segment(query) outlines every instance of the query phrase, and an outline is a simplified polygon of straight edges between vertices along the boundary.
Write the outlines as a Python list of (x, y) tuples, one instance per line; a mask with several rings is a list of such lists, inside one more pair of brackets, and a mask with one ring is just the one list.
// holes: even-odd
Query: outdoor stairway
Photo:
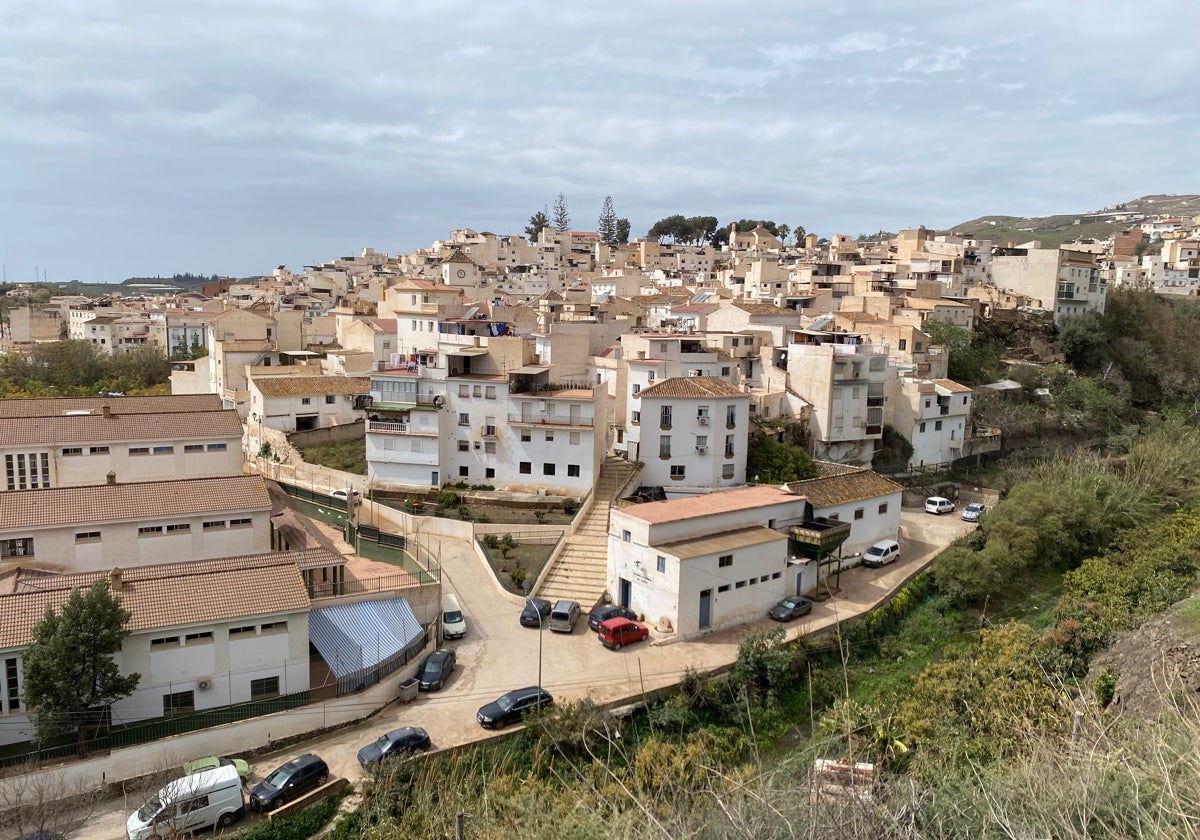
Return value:
[(602, 465), (600, 478), (594, 490), (594, 504), (583, 523), (575, 533), (566, 538), (566, 545), (535, 594), (553, 602), (563, 598), (577, 601), (585, 613), (600, 601), (606, 589), (607, 545), (610, 504), (636, 470), (635, 464), (620, 458), (609, 457)]

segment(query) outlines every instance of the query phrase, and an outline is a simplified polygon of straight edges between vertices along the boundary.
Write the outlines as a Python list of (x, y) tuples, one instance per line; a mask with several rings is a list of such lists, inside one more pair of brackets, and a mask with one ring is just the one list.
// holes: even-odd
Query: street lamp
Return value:
[[(533, 611), (537, 615), (538, 623), (538, 675), (537, 679), (538, 697), (539, 709), (541, 704), (542, 684), (542, 660), (543, 618), (540, 610), (535, 605)], [(523, 583), (527, 604), (530, 605), (530, 597), (531, 581), (527, 579)]]

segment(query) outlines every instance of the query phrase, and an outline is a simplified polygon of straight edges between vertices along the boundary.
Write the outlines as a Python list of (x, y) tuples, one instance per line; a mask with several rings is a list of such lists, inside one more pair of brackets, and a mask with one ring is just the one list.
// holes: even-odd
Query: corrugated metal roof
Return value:
[(336, 677), (342, 678), (364, 669), (373, 667), (395, 655), (423, 636), (424, 632), (406, 599), (398, 598), (389, 600), (360, 602), (312, 609), (309, 618), (310, 639)]

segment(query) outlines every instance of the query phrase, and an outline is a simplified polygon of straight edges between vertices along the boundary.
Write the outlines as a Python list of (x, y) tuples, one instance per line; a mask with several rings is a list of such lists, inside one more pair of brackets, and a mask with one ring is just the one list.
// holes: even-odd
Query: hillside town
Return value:
[[(219, 280), (187, 292), (124, 285), (101, 297), (63, 296), (28, 305), (30, 286), (13, 289), (5, 353), (72, 338), (113, 356), (149, 348), (171, 360), (171, 396), (32, 397), (0, 401), (0, 442), (7, 474), (0, 500), (0, 700), (4, 715), (0, 743), (14, 756), (38, 751), (37, 722), (23, 698), (23, 659), (36, 617), (61, 608), (72, 592), (104, 581), (131, 614), (117, 664), (141, 677), (135, 690), (106, 709), (105, 725), (120, 732), (227, 708), (243, 726), (222, 743), (258, 744), (349, 721), (392, 701), (420, 658), (443, 643), (445, 597), (466, 588), (443, 577), (445, 552), (478, 557), (473, 575), (488, 578), (489, 545), (502, 536), (553, 547), (529, 578), (486, 581), (514, 615), (527, 600), (625, 608), (646, 624), (652, 645), (679, 644), (674, 655), (687, 662), (689, 642), (758, 622), (782, 599), (823, 597), (881, 541), (904, 541), (902, 508), (922, 506), (897, 476), (980, 462), (1002, 451), (1002, 433), (975, 421), (972, 388), (948, 378), (949, 350), (935, 339), (934, 322), (969, 330), (990, 319), (1055, 324), (1104, 308), (1107, 290), (1125, 285), (1188, 297), (1200, 290), (1200, 218), (1149, 218), (1106, 241), (1080, 241), (1051, 248), (917, 228), (878, 241), (732, 228), (725, 244), (691, 244), (647, 236), (624, 244), (600, 233), (543, 227), (533, 238), (460, 229), (414, 253), (391, 255), (373, 250), (247, 280)], [(800, 479), (752, 471), (748, 455), (762, 437), (799, 443), (813, 461), (815, 476)], [(315, 443), (351, 445), (365, 454), (365, 474), (306, 463), (300, 449)], [(441, 517), (436, 498), (447, 491), (472, 504), (536, 513), (533, 518)], [(887, 428), (912, 444), (908, 463), (885, 475), (873, 468)], [(325, 703), (320, 723), (288, 711)]]

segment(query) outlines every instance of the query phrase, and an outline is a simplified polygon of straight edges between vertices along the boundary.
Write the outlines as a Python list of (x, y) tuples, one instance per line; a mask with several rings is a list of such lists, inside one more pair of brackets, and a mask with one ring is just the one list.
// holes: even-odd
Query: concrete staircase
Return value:
[(553, 602), (564, 598), (578, 601), (585, 613), (600, 601), (606, 588), (607, 544), (610, 505), (636, 470), (636, 465), (623, 459), (610, 457), (602, 465), (600, 478), (594, 490), (594, 504), (583, 523), (574, 534), (566, 537), (566, 544), (535, 594)]

